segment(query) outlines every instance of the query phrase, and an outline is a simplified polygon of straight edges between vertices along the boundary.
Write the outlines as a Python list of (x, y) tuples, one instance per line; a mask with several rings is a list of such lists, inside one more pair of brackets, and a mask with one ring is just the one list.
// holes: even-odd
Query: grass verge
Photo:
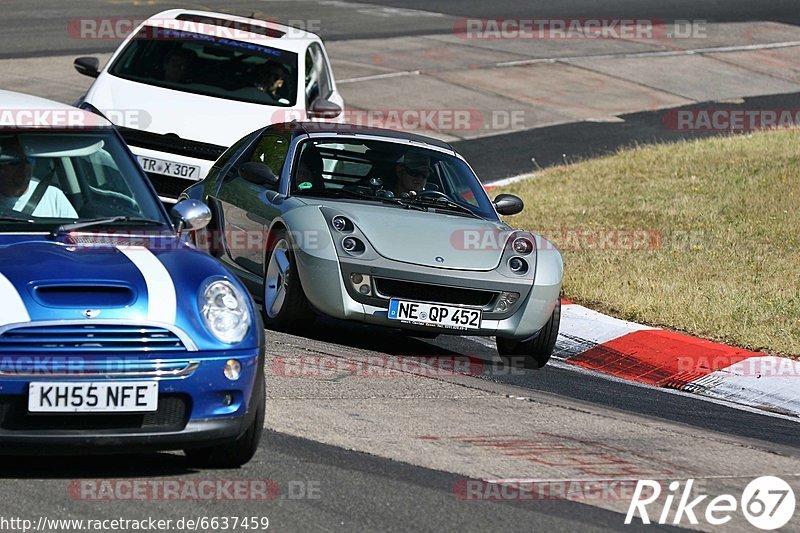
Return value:
[(566, 167), (550, 168), (529, 179), (492, 191), (517, 194), (525, 200), (526, 210), (508, 220), (512, 225), (536, 231), (551, 239), (563, 250), (565, 261), (564, 296), (625, 319), (671, 328), (742, 347), (793, 356), (800, 356), (800, 131), (771, 131), (635, 148)]

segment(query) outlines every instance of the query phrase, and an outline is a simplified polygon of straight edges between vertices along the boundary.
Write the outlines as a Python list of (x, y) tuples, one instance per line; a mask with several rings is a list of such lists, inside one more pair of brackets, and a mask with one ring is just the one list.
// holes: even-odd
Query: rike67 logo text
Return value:
[(712, 498), (707, 494), (700, 494), (693, 498), (694, 479), (688, 479), (682, 488), (680, 481), (673, 481), (669, 485), (659, 517), (648, 515), (648, 507), (659, 500), (663, 490), (660, 482), (652, 480), (638, 480), (624, 523), (631, 524), (634, 517), (638, 516), (644, 524), (650, 524), (652, 520), (659, 524), (667, 524), (680, 525), (684, 520), (692, 525), (699, 525), (699, 517), (712, 526), (722, 526), (731, 521), (737, 512), (741, 512), (751, 525), (762, 530), (774, 530), (782, 527), (790, 521), (794, 514), (796, 502), (794, 493), (790, 485), (782, 479), (774, 476), (764, 476), (751, 481), (744, 490), (739, 499), (730, 494), (723, 494)]

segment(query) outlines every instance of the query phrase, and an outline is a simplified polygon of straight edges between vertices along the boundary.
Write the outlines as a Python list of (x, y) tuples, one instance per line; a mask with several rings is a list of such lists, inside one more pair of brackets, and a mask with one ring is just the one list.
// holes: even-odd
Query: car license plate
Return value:
[(397, 320), (404, 323), (417, 324), (463, 330), (476, 329), (480, 328), (482, 312), (480, 309), (451, 306), (427, 303), (396, 300), (392, 299), (389, 306), (388, 317), (393, 320)]
[(140, 156), (136, 156), (143, 169), (147, 172), (189, 179), (200, 180), (200, 167), (193, 165), (187, 165), (155, 158)]
[(28, 411), (33, 413), (42, 412), (153, 412), (157, 410), (158, 396), (158, 381), (104, 381), (102, 382), (34, 382), (29, 385)]

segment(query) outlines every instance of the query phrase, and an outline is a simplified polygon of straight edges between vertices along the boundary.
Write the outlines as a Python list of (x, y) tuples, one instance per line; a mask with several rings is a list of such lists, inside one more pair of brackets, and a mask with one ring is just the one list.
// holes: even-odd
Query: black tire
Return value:
[(254, 397), (252, 401), (256, 408), (256, 412), (250, 425), (244, 433), (234, 440), (227, 443), (209, 447), (188, 449), (184, 451), (191, 465), (203, 468), (237, 468), (249, 462), (257, 451), (264, 428), (266, 394), (264, 376), (260, 371), (256, 378), (256, 388), (253, 393)]
[(524, 368), (536, 369), (544, 367), (551, 357), (558, 335), (560, 322), (561, 306), (560, 298), (549, 320), (537, 334), (529, 339), (519, 340), (497, 337), (496, 342), (498, 352), (501, 357), (515, 364), (521, 357)]
[[(262, 314), (265, 326), (270, 329), (288, 331), (306, 327), (315, 320), (315, 315), (303, 290), (297, 270), (297, 266), (291, 242), (286, 231), (282, 229), (276, 232), (271, 236), (269, 250), (266, 257), (262, 293)], [(280, 282), (270, 278), (272, 261), (276, 253), (284, 253), (290, 263), (286, 275), (282, 275)], [(269, 290), (276, 289), (275, 285), (282, 282), (285, 292), (283, 302), (276, 311), (271, 305), (268, 311)]]

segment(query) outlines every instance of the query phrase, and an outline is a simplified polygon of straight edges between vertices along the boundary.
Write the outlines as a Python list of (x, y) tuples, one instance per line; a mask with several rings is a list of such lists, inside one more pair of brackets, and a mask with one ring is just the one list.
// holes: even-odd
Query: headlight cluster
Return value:
[[(335, 231), (344, 235), (339, 241), (339, 246), (343, 251), (352, 256), (361, 256), (366, 251), (367, 247), (362, 234), (356, 230), (355, 225), (349, 218), (341, 215), (335, 215), (330, 220), (330, 225)], [(334, 234), (334, 239), (339, 239), (338, 235)]]
[(520, 275), (525, 275), (529, 272), (530, 266), (527, 260), (520, 256), (525, 256), (531, 254), (535, 249), (533, 242), (528, 237), (518, 237), (513, 240), (511, 247), (511, 250), (515, 255), (509, 258), (507, 264), (510, 271), (515, 274)]
[(207, 328), (219, 341), (229, 344), (235, 344), (242, 341), (250, 328), (251, 320), (246, 299), (234, 285), (226, 280), (219, 280), (209, 284), (200, 296), (200, 308), (203, 319)]

